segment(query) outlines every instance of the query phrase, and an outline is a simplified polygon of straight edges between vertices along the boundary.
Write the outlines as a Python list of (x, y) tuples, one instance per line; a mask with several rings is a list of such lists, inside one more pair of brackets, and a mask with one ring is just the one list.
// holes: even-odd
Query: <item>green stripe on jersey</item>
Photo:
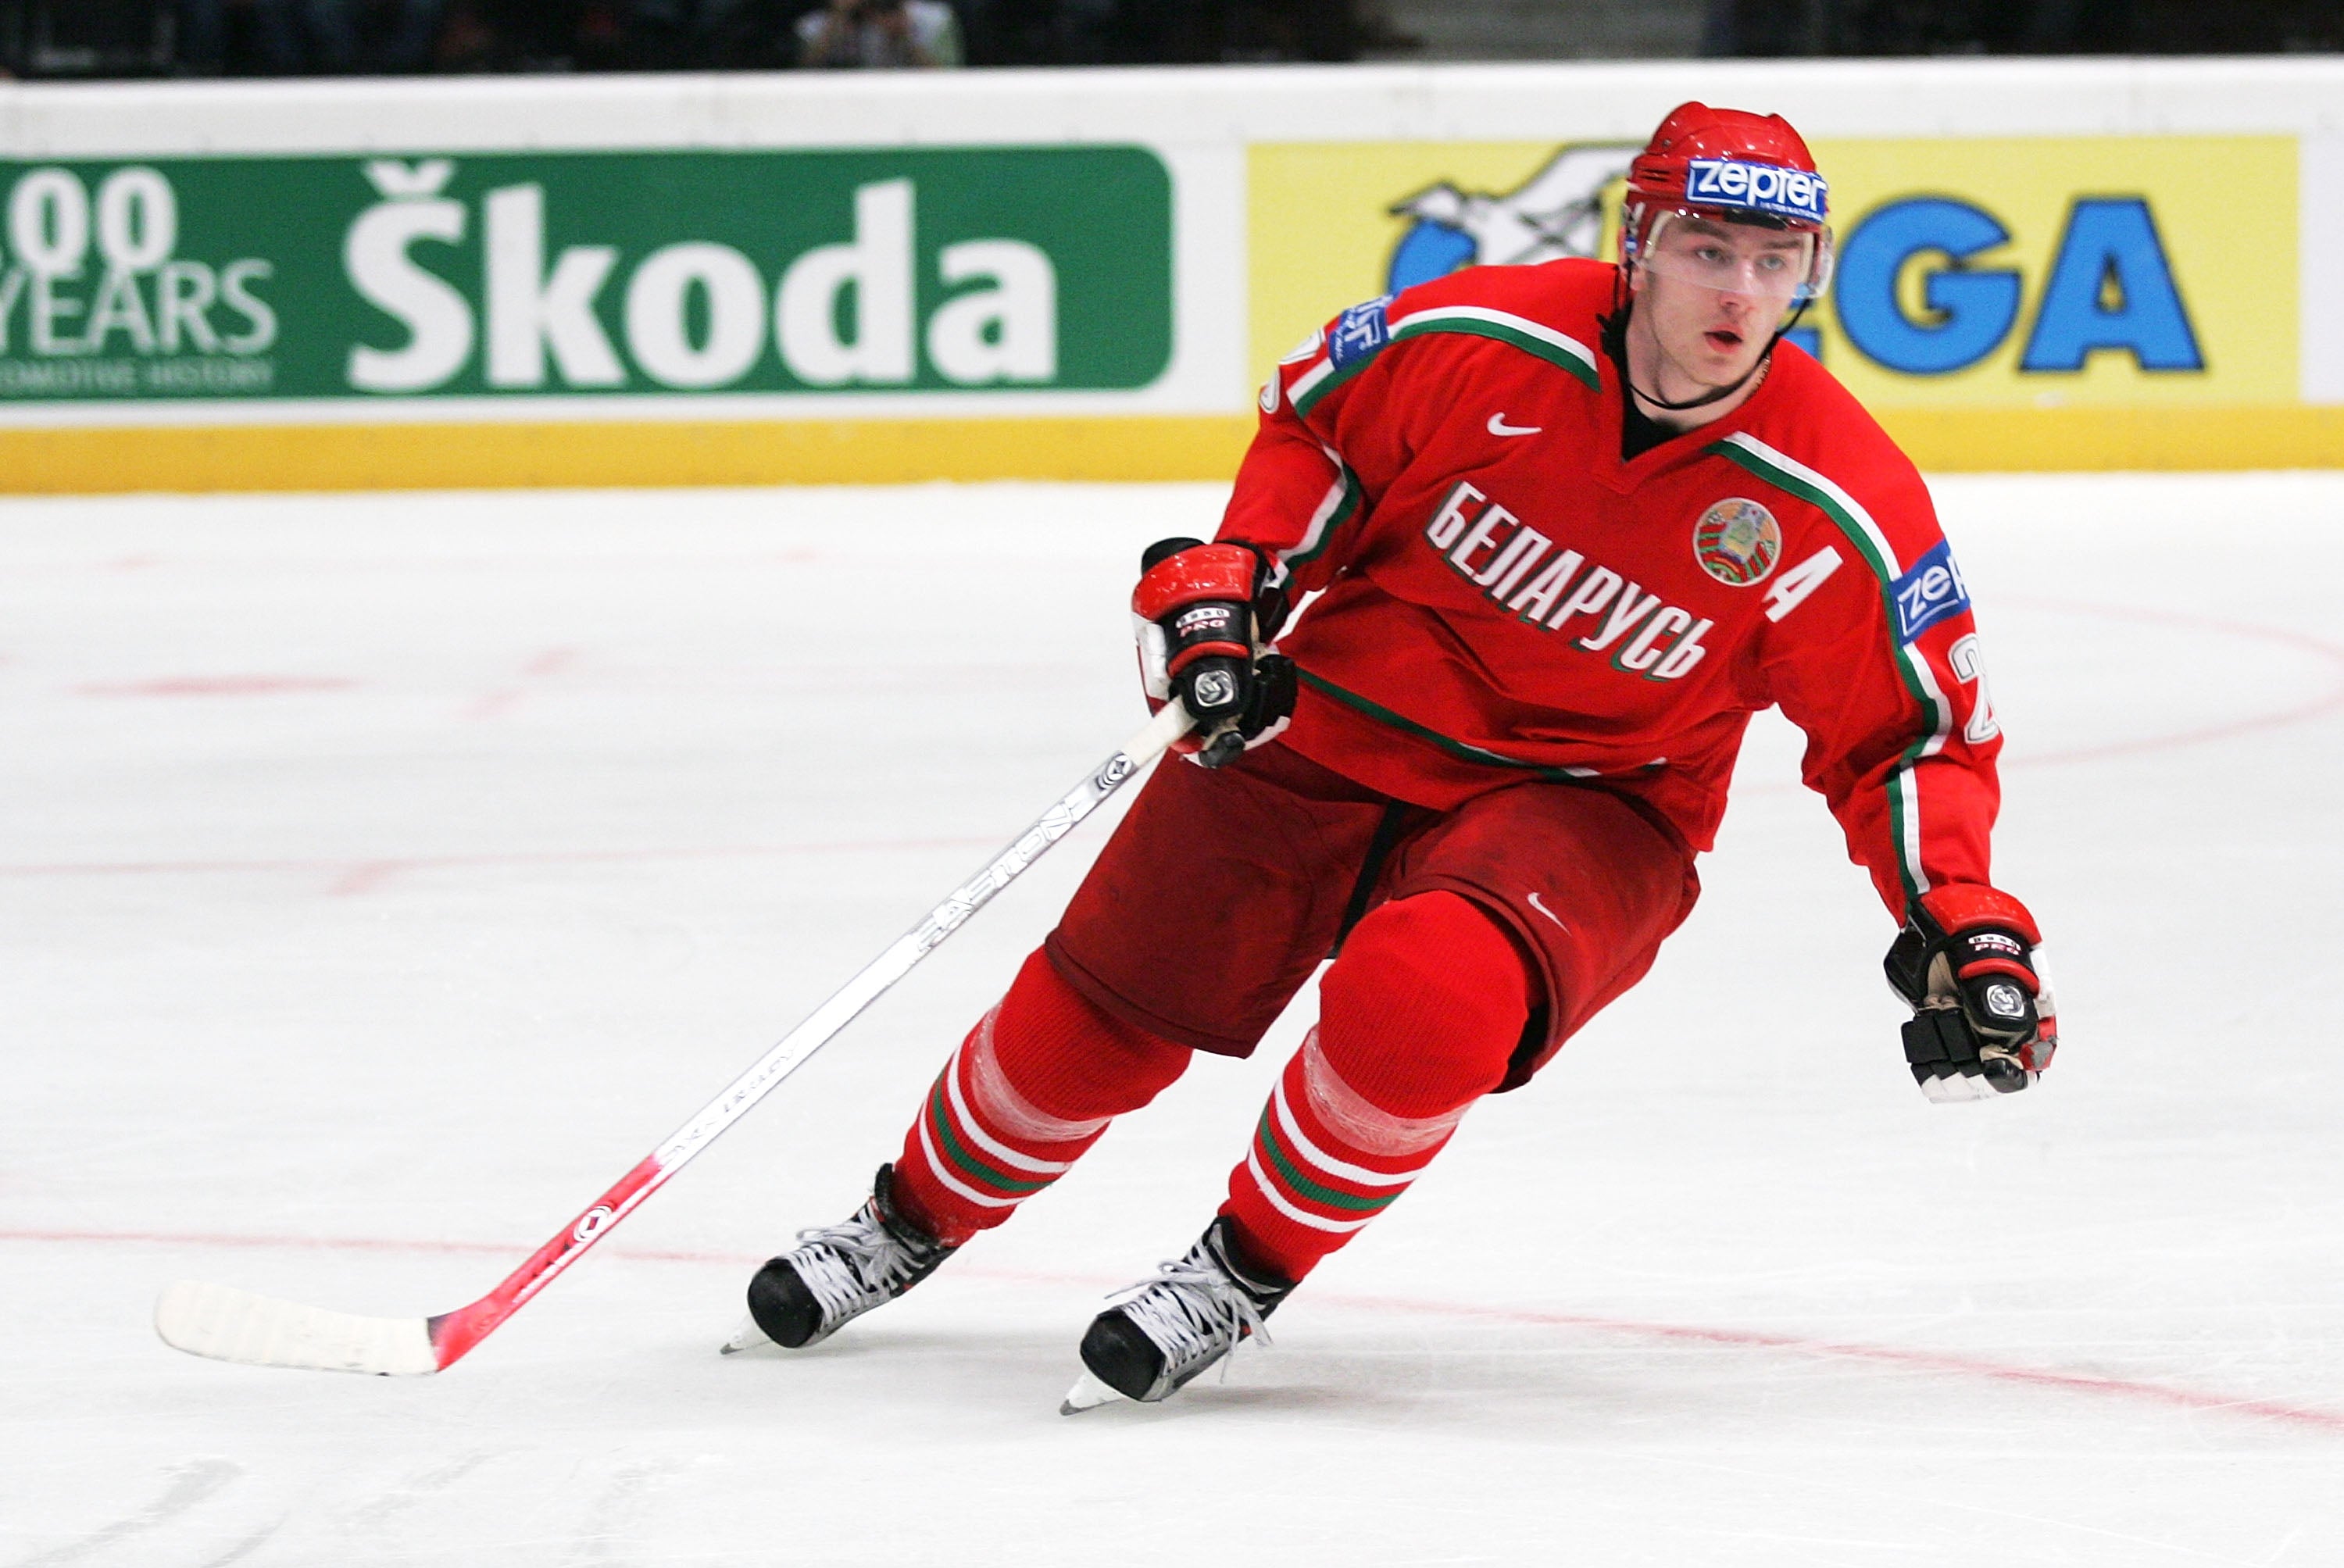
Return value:
[(1363, 489), (1355, 471), (1347, 464), (1339, 464), (1339, 472), (1318, 517), (1296, 548), (1280, 558), (1289, 567), (1308, 563), (1322, 555), (1342, 526), (1358, 513), (1363, 498)]
[(1899, 766), (1884, 782), (1902, 885), (1909, 899), (1916, 899), (1930, 886), (1921, 864), (1917, 804), (1912, 780), (1913, 765), (1941, 748), (1950, 730), (1950, 711), (1920, 654), (1898, 637), (1894, 584), (1903, 572), (1891, 544), (1867, 511), (1841, 486), (1744, 432), (1736, 432), (1704, 449), (1796, 498), (1808, 501), (1830, 518), (1872, 570), (1879, 584), (1885, 629), (1901, 680), (1922, 711), (1927, 730), (1901, 754)]
[(1297, 417), (1306, 417), (1324, 397), (1364, 369), (1381, 351), (1380, 347), (1339, 368), (1330, 358), (1297, 380), (1289, 395)]
[(1475, 336), (1500, 341), (1562, 369), (1592, 389), (1600, 389), (1601, 379), (1594, 353), (1575, 339), (1530, 319), (1486, 307), (1460, 305), (1425, 308), (1391, 323), (1386, 343), (1338, 369), (1331, 357), (1296, 380), (1288, 394), (1297, 416), (1306, 417), (1323, 398), (1366, 368), (1386, 347), (1406, 339), (1438, 334)]
[(1427, 308), (1401, 319), (1390, 328), (1390, 341), (1430, 334), (1453, 334), (1482, 337), (1509, 344), (1566, 370), (1592, 389), (1600, 389), (1601, 379), (1594, 355), (1585, 345), (1551, 328), (1521, 317), (1486, 307), (1450, 306)]
[(1361, 713), (1431, 745), (1460, 760), (1522, 771), (1551, 782), (1583, 784), (1590, 774), (1520, 760), (1443, 735), (1307, 670), (1298, 668), (1296, 673), (1301, 682)]

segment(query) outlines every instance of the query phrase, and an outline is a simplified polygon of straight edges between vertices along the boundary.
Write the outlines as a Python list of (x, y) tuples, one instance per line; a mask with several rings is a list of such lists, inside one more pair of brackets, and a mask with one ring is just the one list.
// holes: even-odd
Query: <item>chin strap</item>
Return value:
[(1666, 412), (1685, 411), (1707, 406), (1736, 394), (1765, 371), (1774, 349), (1803, 318), (1812, 300), (1801, 300), (1787, 319), (1775, 332), (1750, 371), (1735, 382), (1684, 401), (1672, 402), (1637, 388), (1625, 372), (1625, 358), (1622, 354), (1622, 378), (1633, 398)]
[(1628, 383), (1631, 393), (1642, 403), (1667, 412), (1685, 411), (1707, 406), (1736, 394), (1764, 368), (1770, 359), (1773, 344), (1770, 342), (1767, 349), (1744, 377), (1727, 386), (1713, 389), (1705, 394), (1682, 401), (1670, 401), (1637, 388), (1631, 379)]

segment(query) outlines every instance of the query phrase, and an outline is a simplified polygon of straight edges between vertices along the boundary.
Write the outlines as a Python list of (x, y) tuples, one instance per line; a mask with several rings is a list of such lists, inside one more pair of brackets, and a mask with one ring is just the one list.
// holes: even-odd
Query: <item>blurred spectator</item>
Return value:
[(823, 8), (807, 14), (796, 23), (800, 66), (813, 68), (929, 68), (959, 66), (964, 57), (958, 22), (951, 6), (937, 0), (831, 0)]
[(447, 0), (178, 0), (178, 61), (182, 71), (197, 75), (259, 73), (274, 75), (406, 74), (429, 69)]
[[(152, 0), (178, 15), (177, 62), (183, 74), (514, 72), (956, 66), (1018, 66), (1342, 60), (1421, 53), (1425, 42), (1408, 31), (1450, 7), (1570, 9), (1591, 0)], [(1679, 0), (1703, 11), (1702, 53), (1723, 56), (2245, 54), (2344, 49), (2344, 0)], [(0, 73), (25, 67), (21, 54), (32, 14), (95, 15), (93, 0), (0, 0)], [(95, 74), (152, 68), (115, 63)]]
[(808, 7), (806, 0), (702, 0), (695, 22), (694, 53), (697, 60), (710, 68), (723, 70), (767, 70), (791, 66), (796, 63), (795, 21)]
[[(186, 74), (200, 76), (224, 75), (227, 66), (229, 0), (179, 0), (177, 20), (177, 54), (179, 69)], [(249, 10), (249, 0), (243, 0), (244, 8)]]
[(1381, 56), (1404, 55), (1422, 51), (1427, 40), (1401, 26), (1393, 15), (1391, 0), (1358, 0), (1350, 8), (1352, 24), (1361, 53)]
[(1116, 0), (1058, 0), (1046, 9), (1053, 13), (1049, 19), (1049, 52), (1045, 57), (1053, 63), (1085, 65), (1103, 63), (1118, 57), (1120, 7)]
[(581, 11), (577, 25), (574, 58), (578, 69), (660, 71), (686, 68), (701, 63), (696, 52), (700, 38), (701, 6), (693, 0), (591, 0)]
[(1702, 53), (1727, 56), (1921, 56), (1933, 55), (2255, 54), (2344, 47), (2344, 6), (2332, 0), (1708, 0)]
[(429, 68), (446, 0), (253, 0), (260, 53), (267, 69), (276, 75), (406, 74)]
[(359, 47), (356, 0), (254, 0), (259, 46), (268, 74), (284, 76), (347, 74), (358, 68)]
[(435, 63), (440, 70), (456, 72), (556, 72), (576, 69), (579, 41), (585, 29), (585, 6), (581, 0), (453, 0), (439, 38)]
[(366, 35), (360, 54), (360, 68), (374, 74), (412, 74), (429, 70), (433, 63), (436, 42), (443, 23), (446, 0), (378, 0), (369, 7), (371, 30)]
[(0, 0), (0, 78), (28, 75), (76, 77), (149, 75), (168, 68), (173, 59), (173, 0)]

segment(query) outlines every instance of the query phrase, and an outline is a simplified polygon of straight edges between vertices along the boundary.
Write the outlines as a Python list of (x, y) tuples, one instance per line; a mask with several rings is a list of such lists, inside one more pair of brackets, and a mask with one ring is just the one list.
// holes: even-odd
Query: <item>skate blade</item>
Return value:
[(1110, 1402), (1132, 1402), (1123, 1394), (1106, 1384), (1086, 1369), (1061, 1402), (1060, 1411), (1061, 1416), (1072, 1416)]
[(720, 1349), (720, 1355), (729, 1355), (770, 1345), (773, 1342), (758, 1326), (753, 1317), (746, 1317), (732, 1336)]

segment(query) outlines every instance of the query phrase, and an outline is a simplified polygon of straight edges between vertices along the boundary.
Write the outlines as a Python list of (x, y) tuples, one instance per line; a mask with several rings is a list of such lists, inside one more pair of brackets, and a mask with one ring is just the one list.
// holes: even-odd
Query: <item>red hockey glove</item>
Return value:
[(1217, 767), (1282, 730), (1295, 705), (1296, 683), (1292, 663), (1266, 647), (1285, 619), (1284, 591), (1269, 584), (1267, 560), (1249, 546), (1174, 537), (1147, 548), (1132, 602), (1143, 683), (1152, 710), (1177, 695), (1196, 721), (1195, 728), (1173, 747), (1206, 767)]
[(1916, 1014), (1902, 1029), (1906, 1059), (1925, 1096), (1938, 1102), (1985, 1098), (2026, 1088), (2047, 1067), (2058, 1044), (2054, 1000), (2036, 960), (2040, 936), (2032, 916), (2016, 898), (1984, 885), (1956, 884), (1922, 895), (1884, 964), (1891, 986)]

